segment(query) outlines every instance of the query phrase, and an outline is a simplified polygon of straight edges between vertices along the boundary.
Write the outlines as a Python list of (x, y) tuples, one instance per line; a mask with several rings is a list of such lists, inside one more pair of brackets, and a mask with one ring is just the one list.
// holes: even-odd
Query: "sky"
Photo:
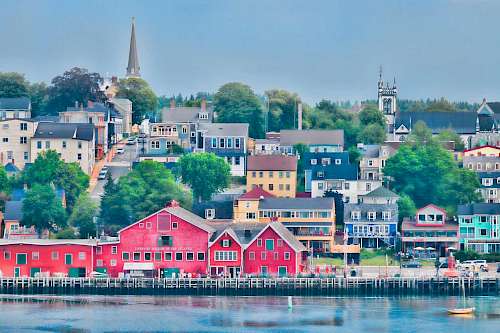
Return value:
[(497, 22), (500, 5), (498, 0), (256, 0), (105, 0), (1, 0), (0, 21), (0, 71), (20, 71), (32, 82), (47, 81), (76, 65), (104, 75), (123, 77), (127, 66), (131, 18), (136, 17), (136, 34), (142, 77), (150, 83), (157, 95), (190, 94), (198, 92), (215, 92), (224, 83), (237, 81), (247, 84), (260, 94), (269, 89), (285, 89), (299, 94), (304, 101), (312, 104), (326, 98), (334, 101), (376, 99), (379, 65), (383, 68), (384, 79), (392, 81), (396, 77), (400, 98), (416, 99), (445, 97), (457, 101), (481, 102), (484, 97), (490, 100), (500, 100), (500, 35)]

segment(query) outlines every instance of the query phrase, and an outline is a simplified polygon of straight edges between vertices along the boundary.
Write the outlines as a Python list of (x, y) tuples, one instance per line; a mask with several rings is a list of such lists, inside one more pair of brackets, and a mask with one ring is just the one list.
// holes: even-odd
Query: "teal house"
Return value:
[(500, 203), (474, 203), (476, 204), (459, 205), (457, 212), (459, 226), (460, 248), (466, 250), (473, 250), (479, 253), (500, 253)]

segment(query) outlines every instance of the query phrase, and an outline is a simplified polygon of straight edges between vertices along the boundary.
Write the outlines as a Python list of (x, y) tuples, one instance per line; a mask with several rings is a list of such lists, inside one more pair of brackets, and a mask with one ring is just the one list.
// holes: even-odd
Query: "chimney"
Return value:
[(302, 104), (303, 103), (299, 102), (297, 107), (298, 117), (298, 130), (302, 130)]
[(203, 97), (201, 103), (201, 112), (206, 112), (206, 99), (207, 98)]
[(171, 110), (176, 108), (176, 102), (174, 98), (171, 98), (170, 101), (170, 108)]
[(168, 204), (167, 202), (167, 207), (180, 207), (179, 203), (175, 200), (171, 200)]

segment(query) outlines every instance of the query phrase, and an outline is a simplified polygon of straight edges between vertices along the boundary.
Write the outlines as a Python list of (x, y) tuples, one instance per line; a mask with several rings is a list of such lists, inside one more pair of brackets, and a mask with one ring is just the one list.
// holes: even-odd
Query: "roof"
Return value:
[(0, 239), (0, 245), (12, 245), (16, 244), (37, 245), (65, 245), (63, 244), (81, 245), (93, 246), (97, 245), (97, 239)]
[(280, 130), (280, 145), (285, 146), (292, 146), (296, 144), (301, 143), (308, 145), (337, 145), (344, 146), (344, 131), (340, 129), (338, 130)]
[(4, 167), (6, 172), (11, 173), (16, 173), (20, 171), (18, 167), (14, 164), (12, 162), (8, 162)]
[[(480, 180), (481, 184), (481, 188), (500, 188), (500, 172), (496, 171), (497, 172), (477, 172), (477, 174)], [(488, 186), (484, 184), (483, 184), (482, 180), (484, 179), (490, 179), (492, 180), (491, 185)]]
[(359, 145), (358, 148), (362, 156), (362, 157), (371, 158), (375, 158), (379, 157), (380, 151), (380, 145)]
[(475, 203), (473, 204), (459, 205), (457, 209), (457, 215), (500, 215), (500, 203)]
[(203, 218), (205, 217), (205, 213), (206, 209), (215, 209), (215, 219), (233, 219), (233, 201), (227, 201), (212, 201), (197, 203), (193, 203), (192, 211), (197, 215)]
[(374, 190), (364, 195), (363, 196), (363, 197), (382, 198), (387, 198), (385, 197), (394, 198), (399, 198), (399, 195), (391, 191), (383, 186), (380, 186)]
[(255, 200), (259, 200), (262, 198), (274, 198), (275, 196), (261, 188), (262, 187), (257, 186), (250, 191), (241, 195), (238, 199), (242, 199), (251, 200), (251, 199)]
[(202, 112), (200, 107), (174, 107), (176, 108), (163, 107), (161, 111), (162, 122), (185, 123), (198, 121), (208, 123), (212, 122), (213, 116), (213, 111), (212, 107), (207, 107), (206, 112), (208, 115), (208, 119), (199, 119), (199, 113)]
[(66, 139), (73, 139), (89, 141), (94, 141), (94, 124), (84, 124), (43, 122), (39, 124), (33, 137), (36, 139), (41, 138), (45, 139), (49, 138)]
[(500, 102), (488, 102), (486, 103), (491, 110), (495, 113), (500, 113)]
[(284, 225), (278, 222), (272, 222), (268, 225), (293, 248), (297, 251), (305, 251), (307, 250), (305, 246), (299, 241), (297, 239)]
[(287, 209), (298, 210), (302, 209), (315, 210), (331, 210), (334, 206), (334, 198), (266, 198), (261, 200), (259, 207), (259, 209)]
[(210, 233), (214, 232), (215, 230), (206, 223), (206, 220), (191, 212), (179, 206), (171, 206), (163, 209), (166, 211), (200, 228), (201, 229), (206, 231)]
[(31, 119), (32, 120), (36, 122), (42, 123), (43, 122), (58, 122), (59, 120), (59, 116), (41, 115), (39, 116), (37, 116)]
[[(492, 145), (483, 145), (481, 146), (473, 147), (469, 149), (464, 150), (464, 153), (467, 152), (478, 150), (480, 150), (484, 148), (491, 148), (496, 149), (500, 151), (500, 147), (499, 147)], [(487, 156), (489, 156), (488, 154)]]
[(226, 221), (222, 222), (214, 221), (207, 221), (207, 224), (214, 228), (215, 232), (212, 235), (210, 241), (213, 242), (218, 238), (225, 232), (229, 232), (232, 237), (242, 245), (249, 244), (254, 238), (258, 234), (267, 226), (267, 223), (257, 222), (238, 222)]
[[(349, 203), (345, 203), (344, 206), (344, 221), (357, 222), (398, 222), (398, 208), (397, 204), (383, 204)], [(358, 211), (361, 215), (359, 220), (353, 220), (351, 217), (351, 212)], [(388, 220), (384, 220), (382, 217), (382, 213), (382, 212), (391, 211), (391, 218)], [(376, 212), (375, 221), (368, 221), (368, 212)]]
[[(357, 180), (358, 176), (358, 165), (354, 164), (338, 164), (340, 165), (333, 164), (324, 166), (322, 165), (317, 165), (312, 167), (311, 170), (312, 180), (321, 180), (338, 179), (353, 180)], [(318, 177), (318, 172), (323, 172), (323, 177)]]
[(434, 112), (424, 111), (418, 111), (414, 112), (399, 112), (396, 114), (395, 127), (397, 129), (402, 125), (411, 130), (418, 121), (423, 121), (431, 130), (434, 135), (448, 129), (452, 129), (459, 134), (476, 134), (477, 115), (476, 112), (464, 111), (449, 112), (441, 111)]
[(26, 110), (30, 109), (30, 107), (31, 103), (29, 98), (25, 97), (18, 97), (14, 98), (0, 98), (0, 109), (9, 110)]
[(205, 136), (248, 136), (248, 132), (249, 124), (247, 123), (210, 123), (208, 124), (200, 124), (200, 129), (205, 131)]
[(247, 158), (247, 170), (250, 171), (260, 170), (281, 171), (297, 171), (297, 156), (281, 155), (254, 155)]
[(301, 157), (304, 161), (306, 169), (310, 167), (311, 160), (315, 159), (317, 163), (317, 164), (321, 164), (321, 159), (325, 158), (329, 158), (330, 159), (332, 164), (334, 163), (336, 159), (340, 159), (342, 164), (347, 163), (345, 164), (349, 163), (349, 153), (346, 151), (342, 152), (305, 152)]
[(5, 202), (5, 208), (4, 219), (6, 220), (10, 220), (21, 221), (23, 216), (22, 207), (22, 202), (23, 201), (20, 200), (16, 201), (9, 201)]

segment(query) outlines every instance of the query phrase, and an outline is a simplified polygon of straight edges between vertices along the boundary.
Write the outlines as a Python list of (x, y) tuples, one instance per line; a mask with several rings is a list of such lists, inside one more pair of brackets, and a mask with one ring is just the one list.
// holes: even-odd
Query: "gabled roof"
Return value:
[(213, 244), (225, 231), (231, 230), (230, 234), (240, 245), (244, 246), (251, 242), (258, 233), (268, 225), (266, 223), (254, 222), (240, 222), (226, 221), (222, 222), (218, 221), (207, 221), (207, 224), (212, 227), (215, 231), (212, 235), (210, 240)]
[(43, 246), (52, 245), (76, 245), (93, 246), (97, 246), (97, 239), (0, 239), (0, 246), (3, 245), (39, 245)]
[(500, 215), (500, 203), (475, 203), (473, 204), (459, 205), (457, 209), (457, 215)]
[(238, 243), (238, 244), (243, 245), (240, 240), (238, 236), (234, 230), (229, 226), (224, 229), (218, 230), (217, 230), (213, 233), (210, 242), (211, 244), (215, 243), (221, 236), (227, 233), (232, 238)]
[[(328, 180), (335, 179), (354, 180), (358, 180), (358, 165), (354, 164), (346, 164), (344, 163), (339, 165), (333, 164), (328, 165), (324, 166), (320, 165), (313, 166), (310, 170), (311, 170), (311, 174), (312, 180)], [(318, 172), (323, 172), (323, 177), (318, 177)]]
[(360, 150), (362, 157), (371, 158), (378, 158), (380, 154), (380, 145), (374, 144), (370, 145), (366, 144), (362, 144), (364, 145), (358, 146), (359, 151)]
[[(397, 204), (378, 204), (356, 203), (345, 203), (344, 206), (344, 222), (364, 222), (368, 221), (368, 212), (375, 212), (375, 221), (380, 222), (398, 222), (398, 208)], [(350, 213), (354, 211), (360, 212), (360, 220), (353, 220)], [(382, 212), (391, 212), (391, 216), (390, 219), (383, 219)]]
[(206, 123), (204, 124), (200, 124), (200, 130), (205, 131), (204, 136), (211, 137), (213, 136), (218, 137), (230, 136), (243, 137), (247, 137), (248, 133), (249, 123)]
[(334, 208), (334, 198), (326, 198), (321, 197), (317, 198), (266, 198), (261, 200), (259, 207), (259, 209), (291, 209), (295, 210), (304, 209), (330, 210)]
[(231, 200), (221, 201), (217, 201), (213, 200), (215, 201), (210, 201), (198, 203), (193, 203), (192, 211), (197, 215), (201, 217), (205, 217), (205, 213), (206, 209), (215, 209), (215, 219), (233, 219), (233, 201)]
[(261, 230), (247, 245), (247, 247), (257, 239), (267, 228), (271, 228), (290, 246), (297, 252), (306, 251), (306, 247), (299, 241), (296, 238), (284, 225), (278, 222), (272, 222), (268, 224), (267, 223), (266, 227)]
[(18, 97), (14, 98), (0, 98), (0, 109), (9, 110), (26, 110), (30, 109), (30, 107), (31, 103), (29, 98), (25, 97)]
[(20, 171), (18, 167), (14, 164), (12, 162), (8, 162), (4, 167), (6, 172), (11, 173), (16, 173)]
[(472, 151), (479, 150), (485, 148), (489, 148), (498, 149), (496, 150), (500, 151), (500, 147), (495, 146), (491, 145), (484, 145), (482, 146), (475, 147), (468, 149), (464, 150), (464, 153)]
[(256, 187), (250, 191), (241, 195), (238, 199), (251, 200), (259, 200), (262, 198), (272, 198), (276, 197), (272, 194), (264, 190), (260, 187), (256, 186), (258, 187)]
[(399, 198), (399, 195), (391, 191), (383, 186), (380, 186), (374, 190), (364, 195), (363, 196), (363, 197), (382, 198), (388, 198), (386, 197), (393, 198)]
[(270, 171), (297, 171), (297, 156), (281, 155), (252, 155), (247, 158), (247, 171), (259, 171), (263, 170)]
[(486, 103), (491, 110), (496, 114), (500, 113), (500, 102), (488, 102)]
[(299, 143), (302, 143), (306, 145), (337, 145), (344, 146), (344, 131), (340, 129), (341, 130), (280, 130), (280, 145), (285, 146), (292, 146)]
[(425, 209), (429, 208), (433, 208), (440, 211), (446, 215), (447, 214), (445, 209), (433, 204), (429, 204), (425, 206), (417, 209), (417, 214), (418, 216), (418, 212)]
[(64, 139), (74, 139), (88, 141), (92, 141), (94, 138), (94, 125), (92, 124), (61, 123), (43, 122), (39, 124), (33, 137), (36, 139), (41, 138), (45, 139), (49, 138)]
[(208, 115), (208, 119), (199, 119), (199, 115), (202, 111), (201, 107), (178, 107), (172, 108), (164, 107), (161, 112), (162, 122), (175, 123), (186, 123), (195, 122), (210, 123), (213, 118), (213, 111), (212, 107), (207, 107), (206, 111), (205, 111)]
[(459, 134), (475, 134), (476, 132), (477, 112), (463, 111), (450, 112), (440, 111), (435, 112), (423, 111), (417, 111), (415, 112), (399, 112), (396, 114), (395, 127), (398, 128), (403, 125), (411, 130), (417, 122), (422, 121), (430, 128), (433, 134), (437, 134), (448, 129), (452, 129)]
[(22, 206), (22, 202), (23, 201), (20, 200), (16, 201), (9, 201), (5, 202), (5, 208), (4, 219), (7, 220), (14, 220), (21, 221), (23, 217)]

